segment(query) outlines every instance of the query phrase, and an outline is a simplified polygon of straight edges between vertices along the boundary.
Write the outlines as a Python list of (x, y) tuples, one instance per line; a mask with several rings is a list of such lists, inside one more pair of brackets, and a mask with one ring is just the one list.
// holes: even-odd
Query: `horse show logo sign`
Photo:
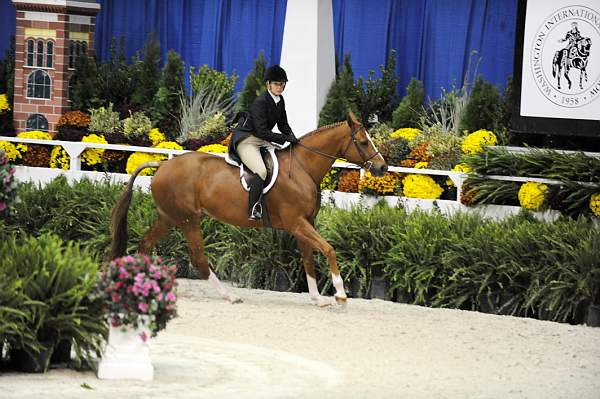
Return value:
[[(564, 6), (563, 1), (550, 1), (530, 0), (533, 5), (531, 10), (528, 6), (527, 15), (523, 72), (522, 116), (564, 117), (574, 119), (600, 119), (600, 43), (600, 11), (584, 4)], [(535, 96), (530, 91), (535, 88), (543, 97)], [(530, 21), (530, 12), (533, 16)]]

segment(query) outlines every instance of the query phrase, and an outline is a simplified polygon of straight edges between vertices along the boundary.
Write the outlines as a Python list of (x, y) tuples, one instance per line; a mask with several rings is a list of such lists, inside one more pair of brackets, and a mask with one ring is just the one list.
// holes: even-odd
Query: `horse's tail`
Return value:
[(151, 162), (147, 162), (141, 165), (133, 172), (125, 189), (112, 209), (111, 218), (111, 233), (112, 243), (110, 256), (110, 260), (123, 256), (126, 252), (128, 239), (127, 222), (127, 217), (128, 211), (132, 198), (134, 181), (140, 172), (144, 169), (151, 167), (157, 168), (161, 162), (157, 161), (153, 161)]

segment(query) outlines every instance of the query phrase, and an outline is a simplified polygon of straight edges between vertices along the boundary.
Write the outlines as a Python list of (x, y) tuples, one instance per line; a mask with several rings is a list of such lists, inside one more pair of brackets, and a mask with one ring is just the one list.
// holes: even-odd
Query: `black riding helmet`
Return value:
[(266, 70), (264, 76), (264, 81), (287, 82), (288, 80), (285, 70), (278, 65), (273, 65)]

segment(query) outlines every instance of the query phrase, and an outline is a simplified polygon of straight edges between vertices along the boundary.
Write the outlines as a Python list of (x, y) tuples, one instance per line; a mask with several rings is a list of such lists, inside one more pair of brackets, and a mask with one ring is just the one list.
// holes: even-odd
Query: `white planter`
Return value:
[[(154, 369), (151, 361), (148, 342), (149, 341), (151, 332), (145, 325), (135, 329), (129, 326), (113, 327), (111, 325), (109, 332), (109, 338), (107, 346), (98, 367), (97, 375), (99, 379), (132, 379), (149, 381), (153, 379), (154, 373)], [(145, 333), (147, 337), (146, 341), (142, 340), (141, 333)]]

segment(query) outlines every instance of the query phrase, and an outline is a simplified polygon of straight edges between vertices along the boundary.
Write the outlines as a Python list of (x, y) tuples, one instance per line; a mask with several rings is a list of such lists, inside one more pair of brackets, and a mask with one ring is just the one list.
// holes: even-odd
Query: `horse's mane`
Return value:
[(301, 137), (304, 138), (309, 137), (316, 134), (321, 132), (332, 128), (337, 127), (347, 122), (345, 121), (341, 121), (343, 122), (338, 122), (319, 127), (319, 128), (308, 133)]

